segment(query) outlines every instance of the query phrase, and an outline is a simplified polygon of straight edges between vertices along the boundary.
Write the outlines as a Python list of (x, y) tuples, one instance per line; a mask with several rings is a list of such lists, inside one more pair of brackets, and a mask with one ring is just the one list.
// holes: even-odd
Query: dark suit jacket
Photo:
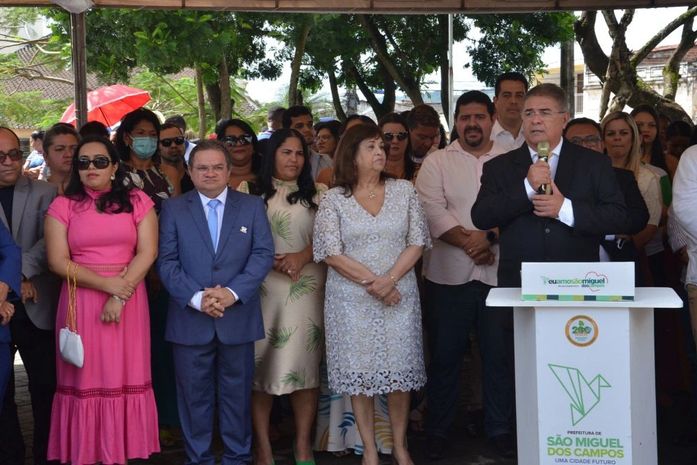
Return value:
[(613, 168), (621, 191), (622, 191), (627, 209), (627, 221), (623, 229), (617, 231), (617, 234), (625, 234), (632, 235), (637, 233), (644, 229), (648, 223), (649, 217), (648, 209), (639, 188), (635, 177), (633, 173), (625, 169), (617, 168)]
[[(20, 294), (21, 270), (21, 250), (14, 241), (8, 229), (0, 222), (0, 281), (9, 286), (8, 300), (15, 298)], [(10, 335), (9, 326), (4, 326), (0, 325), (0, 343), (7, 343), (11, 340)]]
[(532, 161), (527, 144), (491, 160), (484, 164), (480, 191), (471, 212), (474, 225), (483, 230), (500, 227), (500, 256), (498, 274), (498, 286), (519, 287), (521, 262), (557, 261), (562, 262), (598, 261), (600, 242), (604, 235), (623, 230), (627, 221), (627, 209), (609, 159), (606, 155), (564, 141), (555, 176), (555, 182), (565, 197), (571, 200), (574, 216), (574, 227), (570, 227), (558, 220), (538, 217), (533, 212), (533, 206), (526, 193), (524, 181)]
[[(203, 345), (212, 341), (216, 335), (223, 344), (241, 344), (264, 338), (263, 321), (261, 315), (259, 288), (273, 264), (274, 246), (264, 204), (261, 198), (241, 193), (228, 189), (218, 247), (214, 250), (198, 191), (194, 190), (163, 202), (160, 218), (160, 239), (157, 266), (160, 277), (170, 295), (165, 337), (168, 341), (184, 345)], [(189, 301), (196, 292), (219, 284), (231, 289), (238, 295), (239, 301), (225, 310), (223, 318), (215, 319), (189, 306)]]
[[(624, 197), (627, 208), (627, 221), (624, 228), (616, 233), (630, 235), (638, 233), (645, 228), (649, 218), (649, 213), (646, 204), (640, 191), (634, 175), (631, 171), (619, 168), (613, 168), (619, 185)], [(636, 261), (637, 257), (637, 251), (632, 242), (628, 241), (623, 242), (621, 248), (618, 247), (618, 241), (614, 240), (604, 240), (601, 244), (607, 253), (611, 261)]]
[[(22, 251), (22, 274), (31, 280), (36, 288), (39, 296), (37, 302), (27, 301), (24, 305), (27, 313), (33, 324), (37, 327), (44, 330), (50, 330), (54, 329), (56, 309), (60, 287), (60, 280), (48, 270), (44, 237), (44, 222), (47, 209), (57, 194), (56, 186), (47, 182), (34, 180), (21, 175), (15, 185), (12, 212), (12, 235)], [(0, 222), (9, 225), (2, 208), (0, 208)]]

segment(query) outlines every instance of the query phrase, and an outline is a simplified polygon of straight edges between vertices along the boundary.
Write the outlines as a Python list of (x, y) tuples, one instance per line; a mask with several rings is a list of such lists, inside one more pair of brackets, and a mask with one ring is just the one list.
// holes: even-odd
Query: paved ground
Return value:
[[(482, 437), (472, 437), (465, 433), (465, 424), (457, 423), (455, 427), (446, 459), (436, 462), (429, 462), (425, 455), (425, 439), (419, 435), (409, 436), (410, 448), (416, 465), (515, 465), (515, 461), (500, 459), (489, 447)], [(687, 406), (687, 399), (683, 396), (675, 395), (672, 403), (659, 410), (659, 465), (695, 465), (697, 461), (697, 440), (688, 446), (678, 446), (673, 443), (685, 429)], [(19, 412), (26, 444), (31, 445), (32, 416), (27, 386), (27, 378), (18, 356), (15, 361), (15, 370)], [(132, 461), (128, 464), (176, 465), (184, 464), (184, 453), (181, 447), (174, 447), (152, 457), (147, 461)], [(316, 460), (318, 465), (360, 465), (360, 457), (353, 455), (338, 457), (328, 453), (317, 453)], [(293, 465), (290, 437), (282, 437), (275, 445), (276, 465)], [(26, 465), (32, 465), (31, 448), (28, 445)], [(385, 456), (382, 463), (391, 464), (391, 457)]]

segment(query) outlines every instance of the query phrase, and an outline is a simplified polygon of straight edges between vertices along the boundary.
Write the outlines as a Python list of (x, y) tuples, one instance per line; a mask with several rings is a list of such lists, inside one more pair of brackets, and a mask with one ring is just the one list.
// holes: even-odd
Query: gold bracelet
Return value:
[(397, 279), (394, 276), (390, 274), (389, 276), (390, 280), (392, 280), (393, 283), (396, 287), (397, 283)]

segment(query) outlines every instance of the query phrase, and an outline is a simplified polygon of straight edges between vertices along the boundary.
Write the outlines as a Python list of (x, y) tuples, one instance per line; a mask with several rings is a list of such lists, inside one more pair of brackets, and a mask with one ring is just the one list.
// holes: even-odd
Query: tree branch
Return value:
[(344, 66), (348, 65), (346, 69), (346, 73), (354, 80), (359, 89), (373, 109), (377, 115), (380, 104), (375, 95), (365, 81), (357, 68), (353, 62), (344, 60)]
[(617, 19), (615, 15), (614, 10), (603, 10), (602, 13), (606, 23), (608, 27), (608, 32), (611, 38), (615, 38), (617, 34), (617, 30), (619, 26)]
[(43, 80), (62, 83), (72, 85), (75, 83), (71, 80), (54, 76), (49, 76), (40, 71), (35, 69), (25, 68), (19, 68), (15, 70), (15, 76), (24, 78), (30, 80)]
[(584, 11), (581, 16), (574, 24), (574, 29), (577, 41), (581, 47), (585, 62), (590, 70), (602, 80), (608, 66), (609, 59), (599, 44), (595, 31), (595, 27), (597, 11)]
[(679, 83), (680, 77), (680, 63), (689, 50), (694, 46), (694, 43), (697, 38), (697, 31), (693, 31), (694, 18), (689, 18), (683, 26), (681, 40), (665, 65), (662, 72), (664, 83), (664, 97), (674, 101)]
[(632, 66), (636, 66), (641, 63), (656, 46), (671, 33), (681, 25), (686, 24), (688, 20), (693, 19), (697, 14), (697, 6), (689, 8), (682, 14), (669, 23), (652, 37), (635, 53), (631, 60), (632, 62)]
[(418, 88), (412, 88), (399, 71), (395, 63), (389, 55), (384, 39), (377, 27), (368, 15), (358, 15), (360, 21), (367, 31), (370, 42), (379, 60), (385, 67), (394, 81), (405, 91), (415, 105), (424, 103)]

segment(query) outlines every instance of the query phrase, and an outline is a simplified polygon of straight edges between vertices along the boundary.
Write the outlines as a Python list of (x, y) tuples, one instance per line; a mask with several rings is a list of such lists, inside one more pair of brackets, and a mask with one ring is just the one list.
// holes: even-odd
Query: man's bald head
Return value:
[(19, 138), (16, 134), (15, 132), (8, 128), (3, 126), (0, 126), (0, 136), (6, 135), (5, 136), (5, 137), (9, 137), (15, 141), (15, 148), (19, 149), (21, 145), (20, 139)]
[(9, 154), (20, 150), (20, 142), (18, 137), (11, 129), (4, 127), (0, 127), (0, 151), (4, 155), (1, 163), (0, 161), (0, 187), (7, 187), (15, 185), (20, 176), (22, 169), (23, 160), (21, 156), (16, 160), (12, 160)]

